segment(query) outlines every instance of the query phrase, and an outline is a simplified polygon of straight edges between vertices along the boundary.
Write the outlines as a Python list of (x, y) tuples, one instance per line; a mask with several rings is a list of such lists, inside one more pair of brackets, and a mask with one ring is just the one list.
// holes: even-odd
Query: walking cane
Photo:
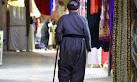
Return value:
[(58, 57), (59, 45), (57, 45), (57, 49), (55, 62), (54, 72), (53, 77), (53, 82), (54, 82), (55, 78), (56, 69), (57, 57)]

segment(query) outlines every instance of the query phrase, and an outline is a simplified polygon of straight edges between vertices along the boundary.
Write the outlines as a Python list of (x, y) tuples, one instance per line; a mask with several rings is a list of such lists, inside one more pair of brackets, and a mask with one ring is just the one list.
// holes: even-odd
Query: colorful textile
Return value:
[(60, 18), (62, 15), (68, 14), (67, 9), (66, 11), (65, 5), (58, 4), (57, 7), (57, 12)]
[(98, 13), (98, 9), (101, 9), (101, 0), (90, 0), (90, 15), (92, 15), (96, 13)]
[(68, 9), (66, 9), (65, 4), (64, 6), (62, 2), (58, 3), (60, 2), (57, 2), (56, 5), (57, 3), (56, 8), (53, 12), (53, 14), (48, 18), (51, 19), (52, 19), (56, 21), (56, 23), (57, 23), (59, 19), (62, 15), (70, 13), (68, 11)]
[(111, 40), (110, 32), (109, 21), (109, 0), (102, 0), (102, 5), (101, 14), (100, 19), (101, 17), (99, 27), (99, 40), (107, 42), (110, 42)]
[(97, 47), (98, 50), (100, 47), (99, 34), (99, 27), (100, 15), (101, 11), (99, 8), (98, 13), (96, 13), (92, 15), (90, 15), (90, 9), (91, 11), (90, 7), (91, 3), (90, 5), (90, 0), (87, 0), (88, 4), (87, 2), (87, 15), (88, 23), (90, 31), (91, 35), (90, 33), (91, 37), (91, 42), (92, 48), (95, 47)]
[(63, 0), (64, 3), (67, 8), (67, 3), (71, 0)]
[(85, 17), (85, 0), (80, 0), (80, 15)]
[(41, 13), (42, 14), (47, 15), (51, 15), (52, 14), (53, 6), (53, 0), (44, 0), (38, 1), (40, 0), (35, 0), (36, 5)]

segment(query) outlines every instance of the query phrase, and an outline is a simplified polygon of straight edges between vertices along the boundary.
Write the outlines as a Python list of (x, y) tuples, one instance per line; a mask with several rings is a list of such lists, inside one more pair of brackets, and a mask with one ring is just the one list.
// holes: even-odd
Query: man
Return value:
[(85, 73), (86, 55), (86, 50), (87, 48), (87, 52), (91, 51), (91, 39), (88, 24), (87, 20), (83, 17), (78, 14), (78, 9), (80, 4), (79, 2), (75, 0), (71, 0), (67, 5), (68, 11), (69, 9), (69, 14), (65, 15), (64, 15), (59, 19), (58, 24), (58, 25), (55, 31), (56, 31), (56, 41), (60, 46), (60, 58), (58, 62), (59, 67), (58, 74), (59, 82), (83, 82)]
[(49, 29), (48, 25), (49, 21), (46, 21), (43, 25), (41, 31), (41, 43), (44, 43), (45, 47), (45, 50), (48, 50), (48, 42), (49, 38), (48, 27)]

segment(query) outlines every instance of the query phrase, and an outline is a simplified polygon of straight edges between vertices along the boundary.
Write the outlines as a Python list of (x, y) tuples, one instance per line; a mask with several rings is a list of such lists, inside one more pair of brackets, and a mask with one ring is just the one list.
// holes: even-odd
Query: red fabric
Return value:
[(38, 18), (36, 18), (35, 27), (35, 28), (37, 32), (38, 24)]
[(101, 9), (101, 0), (90, 0), (90, 15), (92, 15), (96, 13), (98, 13), (98, 9)]
[(51, 14), (50, 11), (50, 0), (35, 0), (36, 5), (39, 10), (41, 13), (42, 14), (46, 15), (50, 15)]
[(109, 51), (108, 52), (104, 52), (104, 49), (102, 49), (102, 60), (101, 61), (102, 65), (107, 64), (108, 63), (108, 59)]

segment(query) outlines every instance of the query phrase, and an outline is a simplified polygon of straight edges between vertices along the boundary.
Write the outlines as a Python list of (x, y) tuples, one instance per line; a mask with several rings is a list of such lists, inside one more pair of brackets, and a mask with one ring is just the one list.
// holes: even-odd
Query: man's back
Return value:
[(85, 23), (86, 19), (78, 14), (77, 12), (70, 12), (70, 14), (64, 15), (61, 17), (62, 21), (62, 23), (63, 35), (70, 34), (83, 35), (85, 34), (83, 34), (84, 32), (83, 31), (86, 26), (85, 27)]

